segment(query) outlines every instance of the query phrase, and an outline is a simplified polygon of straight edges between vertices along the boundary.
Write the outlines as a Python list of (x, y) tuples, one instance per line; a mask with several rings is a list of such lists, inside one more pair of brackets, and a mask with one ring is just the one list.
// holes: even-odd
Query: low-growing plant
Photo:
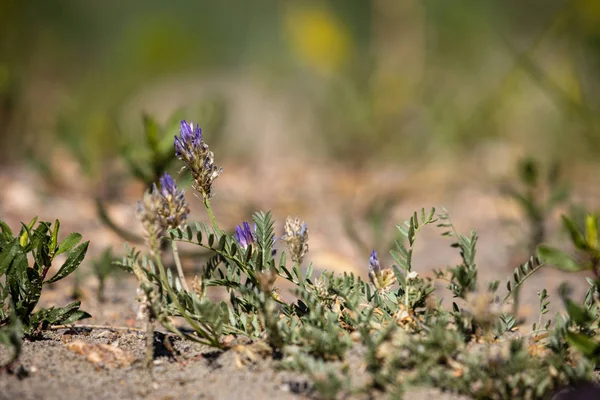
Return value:
[[(435, 210), (417, 212), (396, 227), (400, 236), (391, 252), (395, 265), (383, 266), (374, 250), (368, 260), (368, 282), (348, 272), (340, 276), (326, 271), (315, 277), (313, 265), (302, 266), (308, 250), (308, 227), (300, 219), (288, 217), (280, 239), (287, 249), (276, 249), (275, 223), (270, 213), (256, 212), (253, 217), (254, 226), (243, 221), (230, 236), (219, 225), (211, 207), (212, 183), (221, 174), (199, 128), (182, 120), (180, 134), (175, 140), (175, 153), (192, 176), (193, 186), (207, 211), (208, 223), (187, 223), (189, 207), (182, 192), (168, 173), (161, 176), (158, 184), (146, 192), (138, 208), (138, 215), (145, 229), (149, 256), (129, 248), (121, 264), (136, 275), (140, 283), (141, 312), (146, 320), (148, 333), (152, 334), (155, 321), (179, 336), (225, 350), (231, 342), (223, 340), (226, 335), (245, 336), (253, 340), (266, 342), (282, 367), (306, 373), (313, 381), (315, 393), (322, 398), (334, 398), (341, 393), (383, 391), (400, 396), (405, 385), (430, 385), (482, 399), (541, 398), (561, 386), (589, 379), (600, 348), (589, 343), (597, 327), (596, 295), (588, 295), (583, 305), (577, 305), (562, 294), (568, 314), (544, 321), (549, 302), (547, 290), (540, 291), (540, 316), (530, 335), (518, 335), (515, 316), (505, 307), (529, 277), (544, 265), (536, 257), (518, 267), (507, 283), (505, 296), (497, 294), (500, 287), (498, 280), (481, 287), (475, 262), (477, 234), (463, 235), (456, 231), (447, 212), (436, 215)], [(422, 278), (413, 268), (414, 245), (421, 230), (429, 225), (443, 229), (442, 235), (456, 239), (452, 246), (460, 251), (462, 263), (434, 271), (434, 278)], [(357, 340), (365, 349), (365, 363), (371, 378), (363, 388), (353, 388), (347, 370), (337, 371), (330, 362), (343, 361)], [(199, 273), (188, 283), (179, 259), (178, 242), (192, 244), (212, 254)], [(434, 295), (434, 279), (445, 281), (449, 291), (456, 300), (448, 311)], [(206, 295), (206, 287), (223, 287), (229, 295), (229, 301), (214, 302)], [(175, 273), (165, 267), (162, 256), (169, 242), (175, 261)], [(193, 333), (175, 326), (172, 317), (182, 317)], [(277, 284), (284, 279), (292, 288), (289, 294), (281, 293)], [(149, 341), (147, 362), (152, 363), (152, 345)]]
[(600, 360), (600, 343), (596, 338), (600, 325), (600, 315), (599, 311), (600, 299), (600, 245), (598, 216), (593, 213), (585, 213), (582, 223), (577, 223), (575, 218), (564, 215), (562, 217), (563, 224), (577, 253), (577, 257), (573, 257), (566, 252), (550, 246), (542, 245), (538, 247), (538, 256), (546, 262), (561, 270), (569, 272), (580, 272), (587, 271), (591, 272), (594, 278), (586, 277), (589, 287), (586, 293), (582, 305), (570, 299), (570, 290), (566, 284), (561, 285), (560, 294), (567, 313), (561, 320), (560, 330), (569, 344), (581, 352), (587, 360), (599, 366)]
[[(267, 344), (282, 367), (307, 373), (313, 380), (316, 393), (323, 398), (334, 398), (341, 393), (383, 391), (400, 396), (405, 385), (431, 385), (480, 399), (541, 398), (562, 386), (590, 379), (600, 348), (592, 337), (597, 329), (597, 292), (592, 291), (581, 306), (561, 295), (567, 306), (567, 314), (557, 316), (553, 321), (544, 319), (550, 298), (546, 290), (540, 291), (540, 316), (531, 333), (526, 335), (518, 334), (515, 316), (506, 307), (528, 278), (544, 266), (536, 257), (518, 267), (506, 284), (506, 295), (499, 294), (499, 281), (480, 284), (475, 259), (478, 234), (462, 235), (455, 230), (447, 212), (436, 215), (435, 209), (414, 214), (397, 226), (400, 237), (391, 253), (396, 265), (382, 265), (376, 252), (365, 258), (367, 282), (351, 273), (338, 275), (325, 271), (316, 277), (312, 263), (304, 266), (308, 245), (308, 227), (301, 219), (288, 217), (279, 240), (270, 213), (256, 212), (253, 217), (254, 226), (246, 221), (236, 227), (234, 235), (227, 234), (218, 223), (211, 206), (212, 184), (222, 171), (214, 165), (214, 157), (197, 126), (182, 121), (179, 135), (175, 140), (175, 153), (192, 176), (193, 187), (207, 212), (208, 222), (188, 223), (189, 206), (182, 192), (168, 173), (161, 176), (158, 184), (146, 192), (138, 208), (138, 215), (145, 229), (149, 255), (130, 249), (120, 264), (137, 276), (140, 286), (141, 311), (151, 336), (156, 322), (182, 337), (225, 350), (230, 344), (229, 335), (242, 336)], [(462, 260), (460, 264), (435, 271), (434, 277), (424, 278), (413, 270), (414, 245), (422, 228), (438, 225), (443, 235), (453, 238)], [(352, 387), (347, 369), (334, 370), (332, 362), (344, 362), (349, 349), (360, 345), (364, 350), (364, 361), (371, 378), (364, 387)], [(188, 283), (179, 258), (178, 242), (192, 244), (205, 250), (211, 255), (199, 274)], [(443, 280), (455, 300), (448, 310), (434, 294), (434, 279)], [(214, 302), (206, 294), (207, 287), (222, 287), (229, 295), (229, 301)], [(169, 246), (175, 260), (174, 272), (164, 265), (163, 253)], [(282, 293), (278, 286), (284, 280), (292, 287), (289, 293)], [(191, 330), (178, 327), (172, 317), (179, 317)], [(151, 365), (152, 347), (149, 341), (147, 362)], [(285, 244), (286, 249), (274, 249), (278, 240)]]
[[(64, 307), (36, 308), (44, 286), (59, 281), (74, 272), (84, 259), (89, 242), (80, 243), (82, 236), (77, 233), (71, 233), (59, 243), (59, 232), (60, 224), (57, 219), (53, 226), (47, 222), (39, 222), (36, 227), (37, 218), (22, 226), (16, 237), (7, 224), (0, 220), (0, 341), (13, 347), (18, 351), (21, 333), (27, 336), (34, 335), (51, 325), (71, 323), (89, 317), (89, 314), (79, 309), (80, 301), (73, 302)], [(54, 263), (61, 254), (67, 255), (54, 275), (48, 278), (48, 274)]]

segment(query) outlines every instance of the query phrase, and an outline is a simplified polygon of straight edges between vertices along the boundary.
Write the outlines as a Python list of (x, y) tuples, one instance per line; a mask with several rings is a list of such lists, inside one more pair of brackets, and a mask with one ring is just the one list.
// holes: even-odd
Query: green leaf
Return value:
[(18, 241), (15, 237), (0, 253), (0, 276), (5, 274), (11, 265), (17, 254), (18, 253), (23, 253), (22, 248), (18, 242)]
[(58, 249), (55, 254), (56, 255), (62, 254), (62, 253), (70, 251), (75, 245), (80, 242), (82, 238), (81, 234), (77, 233), (71, 233), (60, 243)]
[(33, 227), (33, 226), (37, 220), (37, 217), (34, 217), (27, 226), (24, 225), (19, 238), (19, 242), (23, 248), (26, 246), (29, 240), (30, 232)]
[(593, 319), (591, 315), (587, 311), (585, 308), (577, 304), (571, 300), (565, 297), (564, 302), (569, 316), (573, 322), (580, 326), (587, 326)]
[(146, 139), (149, 147), (153, 153), (159, 153), (159, 128), (157, 123), (149, 114), (143, 114), (143, 120), (144, 130), (146, 135)]
[(55, 222), (53, 230), (51, 235), (51, 239), (49, 247), (50, 254), (52, 257), (56, 254), (58, 242), (58, 234), (60, 227), (60, 223), (58, 219), (56, 219)]
[(79, 310), (80, 305), (80, 301), (75, 301), (62, 308), (57, 308), (43, 309), (37, 312), (41, 320), (37, 322), (44, 322), (49, 325), (58, 324), (63, 324), (75, 322), (83, 317), (88, 314)]
[(13, 237), (13, 233), (9, 226), (4, 222), (5, 221), (0, 220), (0, 227), (2, 231), (2, 238), (4, 241), (8, 241), (9, 240)]
[(578, 350), (582, 353), (587, 357), (593, 357), (599, 354), (600, 347), (600, 343), (599, 343), (590, 337), (584, 334), (580, 333), (571, 332), (567, 332), (565, 337), (567, 341), (570, 345)]
[(71, 324), (80, 320), (84, 319), (91, 318), (90, 314), (86, 312), (81, 310), (78, 310), (73, 312), (67, 317), (60, 322), (62, 324)]
[(564, 215), (562, 215), (563, 224), (569, 233), (571, 237), (573, 244), (579, 249), (583, 250), (587, 250), (589, 247), (582, 233), (575, 223), (568, 217)]
[(543, 263), (553, 265), (560, 270), (571, 272), (577, 272), (585, 270), (588, 267), (581, 265), (571, 257), (563, 252), (557, 249), (544, 245), (540, 245), (537, 249), (537, 256)]
[(89, 241), (78, 246), (70, 252), (66, 260), (60, 268), (58, 272), (50, 279), (45, 282), (50, 283), (55, 282), (69, 275), (80, 265), (84, 258), (87, 251), (89, 245)]
[(599, 245), (598, 240), (598, 216), (589, 213), (586, 217), (586, 240), (589, 247), (597, 251)]
[(260, 265), (259, 268), (268, 268), (273, 258), (272, 255), (272, 251), (275, 234), (274, 227), (274, 222), (271, 217), (271, 212), (267, 211), (266, 213), (262, 212), (258, 212), (253, 215), (253, 219), (256, 224), (256, 233), (257, 245), (259, 252), (259, 259), (256, 259)]

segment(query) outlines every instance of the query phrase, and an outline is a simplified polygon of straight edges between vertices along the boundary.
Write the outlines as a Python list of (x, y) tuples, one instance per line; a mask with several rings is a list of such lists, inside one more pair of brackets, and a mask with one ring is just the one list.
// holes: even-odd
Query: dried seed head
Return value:
[(211, 198), (211, 193), (212, 183), (221, 173), (223, 169), (214, 165), (214, 155), (209, 149), (208, 145), (202, 140), (202, 132), (197, 124), (194, 130), (193, 123), (188, 123), (183, 119), (180, 126), (180, 136), (175, 136), (174, 144), (176, 156), (185, 163), (184, 168), (188, 169), (192, 175), (194, 183), (193, 184), (194, 189), (198, 191), (206, 198)]
[(192, 281), (192, 289), (196, 294), (199, 298), (202, 298), (204, 294), (204, 289), (203, 284), (201, 278), (197, 275), (195, 275)]
[(308, 231), (306, 223), (305, 223), (297, 218), (293, 218), (288, 216), (284, 228), (285, 235), (281, 238), (286, 244), (291, 255), (292, 260), (297, 263), (301, 263), (305, 255), (308, 251)]
[(148, 189), (144, 194), (142, 200), (138, 202), (136, 214), (138, 218), (141, 222), (144, 228), (145, 234), (149, 242), (149, 247), (154, 248), (154, 244), (164, 235), (164, 230), (160, 221), (159, 209), (161, 208), (161, 203), (160, 194), (155, 190), (149, 191)]

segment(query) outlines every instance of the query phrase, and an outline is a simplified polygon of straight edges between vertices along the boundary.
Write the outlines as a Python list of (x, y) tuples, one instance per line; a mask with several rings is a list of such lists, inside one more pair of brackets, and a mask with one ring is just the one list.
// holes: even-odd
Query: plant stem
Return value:
[(210, 200), (208, 196), (204, 195), (203, 197), (203, 201), (209, 217), (214, 228), (216, 233), (220, 233), (222, 232), (219, 227), (213, 212), (210, 204)]
[(91, 330), (96, 329), (100, 330), (117, 331), (136, 332), (143, 333), (144, 331), (138, 328), (101, 325), (85, 324), (78, 325), (70, 324), (61, 324), (59, 325), (52, 325), (44, 329), (47, 330), (52, 330), (71, 329), (78, 330), (76, 329), (87, 330)]
[(146, 324), (146, 352), (144, 360), (145, 367), (151, 371), (152, 369), (154, 358), (154, 321), (152, 317), (152, 310), (147, 310), (148, 312)]
[(177, 244), (175, 240), (171, 240), (171, 244), (174, 258), (177, 270), (183, 289), (187, 292), (189, 292), (189, 288), (185, 279), (185, 278), (179, 255)]
[[(209, 345), (219, 348), (223, 347), (217, 338), (213, 334), (212, 336), (195, 321), (191, 319), (189, 315), (179, 301), (178, 297), (171, 286), (169, 284), (165, 269), (160, 256), (154, 256), (154, 257), (159, 270), (160, 279), (168, 294), (170, 296), (173, 303), (181, 315), (190, 325), (196, 332), (198, 336), (206, 340)], [(183, 336), (179, 330), (171, 326), (169, 329), (180, 335), (184, 338), (190, 338), (190, 335)]]

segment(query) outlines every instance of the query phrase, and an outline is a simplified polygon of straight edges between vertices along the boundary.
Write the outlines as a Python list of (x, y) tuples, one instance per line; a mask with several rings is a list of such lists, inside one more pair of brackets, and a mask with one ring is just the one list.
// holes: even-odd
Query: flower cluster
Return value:
[(373, 250), (369, 259), (369, 277), (372, 284), (379, 290), (384, 291), (389, 289), (396, 281), (393, 271), (389, 268), (382, 269), (375, 250)]
[(308, 251), (308, 231), (306, 223), (305, 223), (297, 218), (293, 218), (288, 216), (285, 223), (284, 231), (285, 235), (281, 238), (286, 244), (290, 253), (292, 260), (297, 263), (301, 263), (305, 255)]
[(150, 242), (150, 247), (156, 250), (158, 241), (164, 235), (167, 230), (183, 226), (189, 213), (189, 208), (185, 200), (183, 190), (178, 190), (174, 180), (167, 172), (159, 179), (160, 189), (154, 184), (151, 191), (147, 190), (144, 194), (142, 200), (138, 202), (137, 215), (142, 223), (146, 234)]
[[(178, 189), (175, 182), (169, 174), (165, 173), (160, 179), (160, 206), (158, 213), (160, 217), (160, 222), (164, 229), (173, 229), (183, 226), (189, 213), (189, 208), (185, 200), (184, 191)], [(156, 184), (152, 191), (157, 191)]]
[(196, 125), (195, 130), (192, 122), (188, 124), (184, 119), (180, 127), (180, 136), (175, 136), (174, 144), (176, 157), (184, 162), (185, 166), (190, 172), (193, 178), (193, 187), (202, 194), (204, 198), (211, 198), (211, 193), (212, 183), (221, 173), (223, 169), (214, 165), (214, 153), (210, 151), (208, 146), (202, 139), (202, 130)]

